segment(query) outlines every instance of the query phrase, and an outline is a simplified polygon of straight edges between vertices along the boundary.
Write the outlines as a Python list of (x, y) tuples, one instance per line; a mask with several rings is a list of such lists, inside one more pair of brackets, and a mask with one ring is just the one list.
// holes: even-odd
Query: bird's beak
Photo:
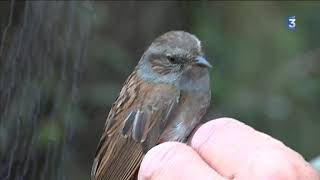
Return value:
[(195, 59), (195, 64), (200, 66), (204, 66), (210, 68), (213, 66), (202, 56), (197, 56)]

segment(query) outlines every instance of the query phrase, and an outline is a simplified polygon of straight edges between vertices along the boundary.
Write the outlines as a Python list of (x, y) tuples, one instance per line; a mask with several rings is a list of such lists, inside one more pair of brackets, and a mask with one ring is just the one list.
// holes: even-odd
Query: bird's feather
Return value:
[[(135, 70), (128, 78), (123, 87), (118, 98), (113, 105), (107, 118), (105, 128), (97, 150), (92, 171), (92, 179), (99, 180), (123, 180), (130, 179), (137, 169), (145, 153), (156, 144), (168, 121), (170, 113), (177, 103), (177, 99), (179, 99), (179, 92), (174, 86), (165, 84), (154, 84), (139, 80)], [(157, 93), (157, 97), (153, 95)], [(136, 98), (138, 96), (141, 98)]]

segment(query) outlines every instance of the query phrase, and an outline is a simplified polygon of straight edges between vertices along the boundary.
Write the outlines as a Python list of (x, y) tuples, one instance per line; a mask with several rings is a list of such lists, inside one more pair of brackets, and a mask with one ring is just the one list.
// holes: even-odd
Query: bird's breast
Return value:
[(180, 89), (180, 95), (179, 102), (171, 116), (169, 122), (170, 122), (161, 136), (160, 140), (161, 142), (170, 141), (174, 141), (185, 142), (187, 137), (188, 137), (193, 129), (199, 124), (207, 109), (210, 103), (211, 96), (210, 92), (209, 76), (207, 71), (204, 71), (202, 75), (195, 78), (189, 78), (186, 76), (187, 79), (181, 79), (179, 87)]

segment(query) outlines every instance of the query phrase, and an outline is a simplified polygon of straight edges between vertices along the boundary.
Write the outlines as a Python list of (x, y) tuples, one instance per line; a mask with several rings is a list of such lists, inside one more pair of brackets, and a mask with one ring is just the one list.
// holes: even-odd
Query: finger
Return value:
[(220, 174), (225, 177), (237, 179), (261, 179), (261, 177), (275, 179), (296, 179), (296, 177), (302, 177), (302, 179), (314, 179), (310, 177), (317, 177), (318, 175), (303, 158), (301, 155), (287, 147), (281, 142), (242, 123), (233, 119), (227, 118), (221, 118), (209, 122), (201, 126), (194, 134), (191, 138), (190, 144), (210, 166), (216, 170)]
[(176, 142), (167, 142), (157, 146), (153, 148), (147, 153), (142, 162), (140, 168), (138, 176), (138, 180), (154, 180), (158, 179), (177, 180), (182, 179), (187, 180), (200, 179), (207, 180), (211, 179), (222, 180), (226, 180), (206, 164), (196, 152), (190, 147), (184, 144)]
[(260, 149), (253, 154), (252, 153), (252, 157), (244, 167), (243, 169), (239, 169), (236, 179), (267, 179), (288, 180), (286, 179), (295, 180), (302, 180), (306, 179), (311, 180), (320, 180), (320, 178), (316, 171), (304, 160), (300, 159), (300, 157), (295, 155), (295, 154), (278, 147), (273, 148), (269, 147), (264, 148)]
[(190, 144), (200, 155), (208, 164), (224, 177), (233, 178), (239, 169), (243, 168), (245, 164), (249, 161), (251, 157), (256, 151), (264, 145), (269, 147), (278, 146), (284, 146), (281, 142), (276, 140), (272, 138), (267, 135), (260, 133), (256, 131), (252, 128), (240, 122), (233, 119), (227, 118), (220, 118), (206, 123), (199, 128), (194, 134), (191, 139)]

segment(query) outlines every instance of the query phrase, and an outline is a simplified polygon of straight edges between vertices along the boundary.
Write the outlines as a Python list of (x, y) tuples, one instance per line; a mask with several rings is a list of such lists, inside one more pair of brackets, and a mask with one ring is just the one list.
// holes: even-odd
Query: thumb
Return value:
[(207, 180), (211, 179), (222, 180), (226, 180), (203, 161), (199, 155), (190, 147), (184, 144), (176, 142), (166, 142), (152, 148), (146, 155), (142, 161), (138, 176), (138, 180), (149, 180), (162, 179), (175, 180), (182, 179), (187, 180), (200, 179)]

